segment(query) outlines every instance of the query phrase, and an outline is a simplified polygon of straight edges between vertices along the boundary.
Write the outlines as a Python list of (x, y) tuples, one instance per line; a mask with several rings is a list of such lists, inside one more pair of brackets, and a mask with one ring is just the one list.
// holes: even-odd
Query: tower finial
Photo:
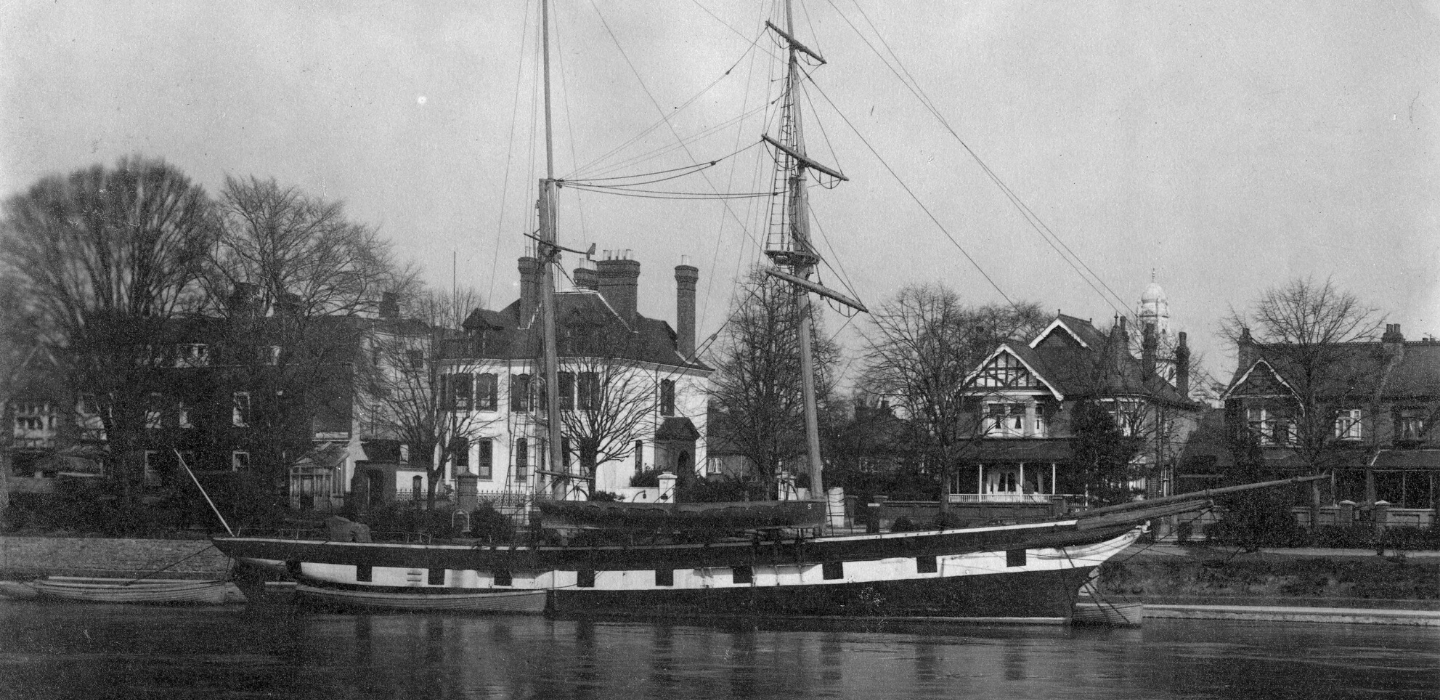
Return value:
[(1152, 267), (1151, 274), (1151, 281), (1152, 283), (1156, 281), (1156, 272), (1154, 267)]

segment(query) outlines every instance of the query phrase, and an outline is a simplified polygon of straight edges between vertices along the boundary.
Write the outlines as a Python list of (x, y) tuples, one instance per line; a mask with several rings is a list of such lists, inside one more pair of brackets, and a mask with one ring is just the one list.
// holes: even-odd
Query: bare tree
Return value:
[[(709, 428), (712, 435), (723, 435), (751, 462), (767, 493), (773, 498), (775, 481), (785, 464), (807, 453), (799, 351), (799, 307), (792, 287), (757, 270), (750, 272), (733, 303), (721, 336), (710, 398), (719, 407)], [(816, 392), (823, 418), (832, 393), (840, 349), (821, 332), (812, 333), (816, 374)]]
[(137, 504), (143, 461), (140, 445), (146, 426), (146, 399), (162, 385), (163, 369), (173, 364), (170, 318), (199, 305), (201, 273), (218, 231), (211, 200), (180, 171), (162, 161), (134, 157), (120, 160), (112, 170), (99, 165), (63, 176), (45, 177), (25, 193), (7, 199), (0, 254), (41, 320), (42, 341), (54, 351), (77, 391), (92, 395), (111, 450), (110, 466), (127, 509)]
[(349, 430), (343, 423), (355, 398), (355, 385), (348, 375), (365, 328), (359, 313), (372, 311), (384, 292), (409, 292), (417, 283), (415, 269), (396, 260), (391, 247), (373, 228), (348, 220), (340, 203), (326, 201), (267, 179), (227, 177), (219, 206), (222, 228), (217, 244), (211, 251), (205, 279), (212, 312), (225, 319), (222, 361), (229, 367), (231, 388), (244, 398), (248, 438), (246, 446), (253, 459), (251, 469), (264, 493), (282, 494), (290, 465), (312, 447), (316, 424), (331, 430)]
[(434, 510), (439, 484), (445, 480), (447, 466), (467, 460), (470, 446), (494, 419), (482, 417), (474, 370), (479, 366), (463, 352), (455, 352), (464, 347), (463, 334), (458, 330), (469, 310), (483, 306), (478, 292), (468, 288), (451, 293), (427, 290), (405, 301), (398, 316), (376, 319), (368, 339), (370, 351), (361, 364), (361, 399), (373, 430), (402, 442), (427, 462), (426, 508)]
[[(1296, 279), (1266, 290), (1247, 311), (1232, 311), (1220, 330), (1240, 348), (1242, 364), (1248, 359), (1265, 360), (1284, 382), (1270, 407), (1275, 415), (1260, 428), (1269, 432), (1259, 437), (1292, 447), (1301, 460), (1317, 474), (1334, 468), (1340, 439), (1336, 427), (1341, 410), (1370, 402), (1372, 392), (1398, 355), (1389, 356), (1373, 345), (1356, 345), (1376, 338), (1385, 319), (1379, 311), (1362, 303), (1355, 295), (1337, 288), (1331, 280)], [(1312, 509), (1319, 506), (1320, 494), (1318, 482), (1312, 482)]]
[[(644, 370), (637, 361), (642, 349), (640, 335), (607, 316), (596, 314), (592, 319), (580, 315), (564, 320), (559, 351), (559, 389), (561, 433), (578, 458), (579, 478), (568, 483), (571, 488), (592, 484), (598, 464), (625, 459), (633, 454), (635, 441), (649, 435), (661, 406), (662, 382), (670, 382), (669, 390), (673, 392), (678, 385), (671, 376), (657, 377), (655, 372)], [(541, 412), (540, 423), (543, 427), (546, 413)], [(543, 398), (545, 394), (541, 383), (538, 393)]]
[(923, 443), (924, 458), (939, 476), (939, 499), (942, 512), (948, 511), (947, 490), (951, 475), (969, 449), (984, 436), (986, 416), (973, 408), (973, 397), (966, 398), (967, 379), (981, 363), (1003, 340), (1034, 334), (1047, 320), (1036, 304), (966, 307), (954, 291), (937, 284), (907, 286), (871, 313), (873, 332), (867, 337), (865, 390), (889, 398), (911, 423), (915, 434)]

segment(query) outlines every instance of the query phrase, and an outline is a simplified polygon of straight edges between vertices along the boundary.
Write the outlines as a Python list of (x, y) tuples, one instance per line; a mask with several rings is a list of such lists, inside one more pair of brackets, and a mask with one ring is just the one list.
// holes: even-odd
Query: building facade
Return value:
[(1197, 422), (1200, 407), (1187, 399), (1188, 351), (1184, 333), (1178, 334), (1173, 364), (1177, 367), (1175, 384), (1159, 374), (1158, 344), (1153, 325), (1146, 328), (1141, 358), (1130, 354), (1128, 323), (1122, 316), (1107, 334), (1096, 329), (1090, 321), (1060, 314), (1030, 342), (1004, 342), (967, 379), (966, 400), (975, 435), (950, 485), (951, 502), (1000, 503), (1083, 503), (1093, 500), (1098, 484), (1089, 483), (1076, 459), (1078, 412), (1083, 403), (1104, 409), (1133, 451), (1129, 488), (1149, 496), (1169, 495), (1173, 489), (1173, 467), (1181, 444)]

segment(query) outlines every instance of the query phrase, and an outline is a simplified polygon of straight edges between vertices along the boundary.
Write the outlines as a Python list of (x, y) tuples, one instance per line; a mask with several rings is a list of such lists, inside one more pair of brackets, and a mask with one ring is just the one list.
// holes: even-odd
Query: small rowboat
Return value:
[(547, 594), (546, 589), (506, 591), (469, 592), (373, 591), (319, 587), (300, 583), (295, 586), (295, 596), (301, 600), (328, 606), (352, 609), (395, 610), (423, 612), (430, 611), (450, 611), (483, 613), (542, 614), (546, 608)]
[(148, 579), (141, 580), (55, 576), (29, 582), (28, 586), (35, 591), (39, 599), (79, 602), (145, 604), (217, 605), (225, 603), (231, 587), (228, 581), (204, 580)]

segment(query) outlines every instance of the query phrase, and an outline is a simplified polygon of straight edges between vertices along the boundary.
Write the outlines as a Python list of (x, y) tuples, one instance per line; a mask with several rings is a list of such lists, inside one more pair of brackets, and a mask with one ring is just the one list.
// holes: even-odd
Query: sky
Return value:
[[(1235, 354), (1216, 334), (1222, 317), (1293, 277), (1328, 278), (1386, 314), (1411, 340), (1440, 332), (1440, 2), (1076, 2), (796, 0), (796, 36), (828, 61), (811, 69), (803, 124), (811, 157), (844, 172), (850, 181), (810, 193), (825, 281), (875, 306), (909, 283), (943, 283), (976, 305), (1023, 299), (1108, 326), (1119, 308), (1132, 312), (1152, 274), (1167, 293), (1174, 330), (1186, 331), (1213, 375), (1228, 379)], [(228, 176), (269, 178), (345, 205), (350, 218), (378, 229), (438, 287), (472, 286), (501, 308), (518, 294), (517, 260), (534, 225), (535, 184), (545, 173), (539, 102), (537, 2), (228, 2), (60, 1), (0, 3), (0, 197), (21, 193), (39, 178), (135, 154), (164, 158), (214, 193)], [(555, 175), (571, 180), (657, 172), (718, 160), (702, 173), (645, 187), (672, 193), (760, 193), (770, 188), (760, 133), (775, 133), (768, 103), (778, 45), (762, 23), (778, 16), (770, 2), (727, 0), (648, 2), (554, 0), (552, 39)], [(624, 198), (562, 187), (558, 220), (562, 245), (626, 251), (642, 264), (640, 312), (675, 322), (673, 267), (686, 258), (699, 269), (700, 337), (719, 329), (740, 273), (761, 259), (767, 235), (763, 199)], [(869, 322), (827, 313), (826, 328), (846, 345), (854, 368)], [(1028, 223), (971, 152), (1044, 224), (1044, 236)], [(910, 75), (943, 124), (896, 75)]]

